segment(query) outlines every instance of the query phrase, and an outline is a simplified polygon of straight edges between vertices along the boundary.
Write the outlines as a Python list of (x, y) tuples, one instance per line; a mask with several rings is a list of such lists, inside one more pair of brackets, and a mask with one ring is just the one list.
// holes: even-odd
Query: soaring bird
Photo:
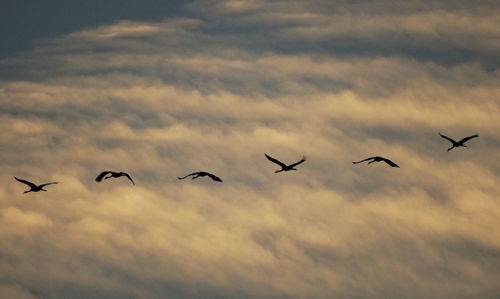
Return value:
[(281, 168), (280, 170), (276, 170), (275, 173), (281, 172), (283, 171), (298, 170), (295, 168), (294, 167), (306, 161), (306, 157), (304, 155), (303, 158), (301, 160), (295, 163), (288, 165), (287, 165), (276, 159), (266, 154), (265, 153), (266, 158), (270, 161), (276, 164), (278, 164)]
[(445, 139), (451, 142), (452, 143), (452, 147), (448, 148), (447, 151), (449, 151), (454, 148), (457, 147), (467, 147), (464, 143), (471, 139), (478, 137), (480, 136), (476, 134), (471, 136), (466, 137), (457, 142), (449, 137), (446, 136), (439, 133), (440, 136)]
[(103, 179), (116, 178), (123, 176), (127, 177), (135, 186), (135, 183), (130, 176), (130, 175), (124, 172), (102, 171), (96, 178), (95, 181), (97, 182), (101, 182)]
[(378, 156), (374, 156), (374, 157), (367, 158), (363, 160), (356, 162), (352, 162), (353, 164), (357, 164), (366, 161), (371, 160), (371, 161), (367, 163), (370, 164), (374, 162), (379, 162), (383, 161), (385, 162), (392, 167), (398, 167), (399, 169), (399, 166), (395, 163), (390, 160), (389, 159)]
[(179, 181), (180, 180), (184, 179), (190, 176), (193, 176), (192, 179), (196, 179), (197, 177), (201, 177), (206, 176), (210, 177), (212, 180), (220, 182), (223, 182), (222, 179), (221, 179), (215, 175), (207, 172), (201, 171), (199, 172), (195, 172), (187, 175), (183, 177), (178, 177)]
[(28, 181), (14, 177), (17, 181), (25, 184), (29, 186), (30, 188), (30, 190), (23, 192), (26, 193), (31, 192), (48, 191), (42, 188), (48, 185), (54, 184), (58, 184), (58, 182), (44, 183), (46, 184), (37, 185)]

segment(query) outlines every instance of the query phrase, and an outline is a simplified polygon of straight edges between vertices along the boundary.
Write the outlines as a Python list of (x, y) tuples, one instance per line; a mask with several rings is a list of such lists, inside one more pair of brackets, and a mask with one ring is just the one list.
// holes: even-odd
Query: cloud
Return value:
[[(499, 74), (495, 66), (484, 67), (496, 45), (489, 37), (496, 7), (489, 3), (468, 11), (466, 1), (458, 7), (442, 0), (427, 7), (411, 1), (391, 8), (387, 2), (331, 5), (323, 1), (264, 2), (204, 1), (191, 5), (191, 17), (168, 19), (157, 22), (121, 22), (80, 31), (38, 43), (31, 54), (0, 61), (1, 128), (0, 221), (0, 275), (5, 293), (37, 298), (184, 298), (189, 297), (228, 298), (420, 298), (437, 296), (441, 298), (493, 298), (497, 295), (500, 206), (498, 202), (499, 157)], [(290, 163), (305, 155), (309, 158), (296, 172), (274, 174), (276, 166), (265, 159), (264, 152)], [(449, 48), (481, 54), (462, 57), (451, 63), (437, 54), (427, 61), (421, 54), (429, 47), (438, 52)], [(438, 136), (438, 131), (457, 138), (478, 132), (481, 137), (470, 141), (469, 147), (446, 152), (449, 143)], [(15, 175), (38, 183), (60, 181), (46, 192), (22, 194), (25, 187), (11, 178)], [(396, 170), (379, 164), (353, 166), (350, 162), (374, 155), (388, 156), (402, 167)], [(119, 178), (96, 184), (94, 178), (102, 170), (129, 171), (137, 186)], [(214, 172), (224, 180), (223, 185), (200, 179), (179, 181), (175, 177), (199, 170)], [(348, 34), (360, 43), (339, 44), (332, 50), (317, 51), (332, 40), (339, 42)], [(423, 37), (410, 43), (404, 34)], [(422, 43), (434, 39), (439, 40), (439, 45)], [(360, 51), (359, 45), (376, 45)], [(418, 51), (408, 54), (408, 44)]]
[(37, 298), (26, 292), (23, 290), (18, 288), (18, 287), (10, 285), (0, 285), (0, 291), (4, 297), (5, 296), (11, 298), (28, 299), (30, 299)]
[(225, 32), (233, 32), (237, 35), (244, 34), (249, 41), (248, 47), (264, 48), (287, 53), (326, 53), (344, 56), (360, 55), (371, 56), (401, 55), (441, 64), (454, 64), (472, 60), (481, 62), (484, 67), (496, 69), (499, 62), (494, 53), (498, 50), (497, 27), (498, 6), (492, 2), (483, 2), (481, 6), (474, 6), (464, 2), (435, 1), (431, 4), (412, 1), (397, 4), (387, 1), (347, 3), (343, 1), (253, 1), (251, 5), (231, 0), (216, 0), (212, 1), (196, 1), (190, 5), (192, 9), (219, 26)]
[(98, 28), (94, 28), (89, 30), (85, 30), (68, 35), (77, 40), (107, 40), (115, 38), (124, 37), (144, 36), (156, 34), (162, 27), (146, 24), (136, 23), (124, 21), (110, 26), (103, 26)]

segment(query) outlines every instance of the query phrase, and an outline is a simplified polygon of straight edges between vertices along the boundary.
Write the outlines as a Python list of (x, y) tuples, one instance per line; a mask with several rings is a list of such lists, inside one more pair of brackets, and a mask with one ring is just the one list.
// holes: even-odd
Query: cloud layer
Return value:
[[(498, 57), (498, 5), (488, 1), (470, 8), (468, 2), (438, 1), (429, 6), (410, 1), (395, 6), (389, 1), (347, 3), (340, 1), (219, 1), (198, 1), (190, 5), (190, 15), (151, 23), (126, 21), (84, 30), (39, 43), (30, 54), (0, 61), (0, 116), (2, 149), (0, 183), (0, 293), (19, 298), (493, 298), (500, 292), (500, 225), (499, 148), (500, 114)], [(290, 163), (305, 155), (309, 158), (296, 172), (274, 174), (275, 166), (265, 159), (264, 152)], [(61, 184), (47, 187), (48, 192), (22, 194), (24, 186), (12, 180), (14, 175), (39, 183), (55, 180)], [(93, 180), (101, 170), (129, 171), (137, 185), (118, 179), (96, 184)], [(353, 166), (350, 162), (374, 155), (388, 156), (402, 167), (395, 170), (381, 164)], [(480, 138), (469, 141), (469, 147), (446, 152), (449, 143), (438, 136), (438, 131), (458, 139), (478, 132)], [(199, 170), (214, 172), (225, 180), (219, 185), (203, 179), (179, 181), (175, 177)]]

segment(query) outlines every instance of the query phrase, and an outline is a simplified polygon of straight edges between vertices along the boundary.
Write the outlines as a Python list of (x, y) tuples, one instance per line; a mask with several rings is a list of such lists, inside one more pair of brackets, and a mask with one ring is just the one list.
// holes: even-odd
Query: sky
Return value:
[[(402, 1), (278, 0), (272, 1), (206, 0), (161, 2), (152, 0), (120, 5), (119, 1), (74, 3), (53, 0), (42, 6), (34, 2), (2, 3), (2, 16), (0, 56), (0, 295), (11, 298), (498, 298), (500, 291), (500, 89), (500, 5), (493, 1)], [(265, 159), (264, 152), (288, 164), (308, 157), (295, 171), (275, 173), (279, 167)], [(96, 183), (94, 179), (102, 170), (128, 171), (136, 185), (121, 177)], [(352, 165), (352, 161), (378, 155), (387, 157), (401, 166), (394, 169), (383, 163)], [(37, 183), (60, 182), (46, 187), (47, 192), (23, 193), (28, 187), (15, 181), (14, 176)], [(176, 180), (194, 171), (210, 171), (225, 180), (221, 184), (205, 178)], [(452, 149), (439, 132), (457, 140), (478, 133), (480, 137), (467, 141), (467, 148)]]

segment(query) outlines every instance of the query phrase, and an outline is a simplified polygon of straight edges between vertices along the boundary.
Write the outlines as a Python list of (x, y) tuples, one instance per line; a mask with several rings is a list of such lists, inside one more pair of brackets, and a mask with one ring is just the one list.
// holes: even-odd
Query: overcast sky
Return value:
[[(209, 0), (164, 4), (153, 0), (119, 7), (118, 1), (71, 4), (53, 0), (50, 4), (2, 4), (2, 42), (0, 49), (0, 293), (9, 298), (497, 298), (500, 293), (500, 106), (500, 5), (493, 1), (373, 1), (287, 0), (265, 1)], [(307, 156), (297, 171), (274, 173), (279, 167), (265, 159), (264, 152), (289, 164)], [(58, 181), (44, 192), (22, 194), (28, 187), (15, 181), (13, 175), (38, 183)], [(95, 183), (94, 178), (103, 170), (127, 171), (137, 184), (122, 178)], [(206, 178), (180, 181), (176, 178), (198, 170), (214, 172), (225, 181), (219, 184)], [(383, 163), (354, 165), (350, 162), (379, 154), (401, 165), (394, 169)], [(479, 133), (462, 148), (446, 151), (451, 144), (439, 136), (439, 132), (456, 139)]]

